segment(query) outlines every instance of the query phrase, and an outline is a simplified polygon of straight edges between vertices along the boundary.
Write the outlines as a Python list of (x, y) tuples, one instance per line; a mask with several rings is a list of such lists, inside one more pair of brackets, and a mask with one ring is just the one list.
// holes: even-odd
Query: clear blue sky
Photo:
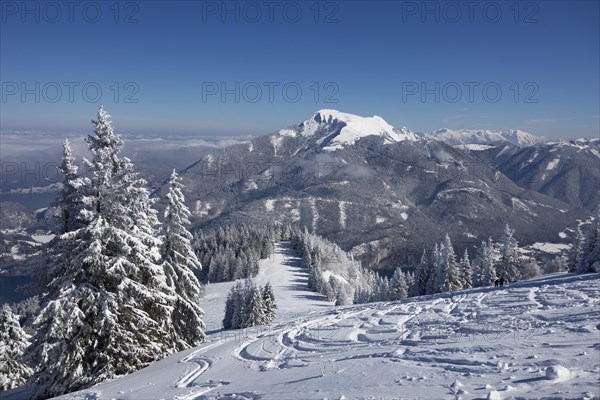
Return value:
[[(380, 115), (395, 126), (427, 131), (439, 128), (516, 128), (551, 137), (599, 136), (600, 49), (599, 1), (488, 2), (475, 0), (472, 7), (463, 2), (352, 1), (242, 2), (147, 1), (127, 2), (80, 2), (72, 7), (59, 3), (2, 1), (0, 73), (2, 83), (1, 130), (86, 131), (100, 103), (112, 114), (121, 133), (223, 135), (266, 134), (309, 117), (316, 109), (333, 108), (361, 115)], [(222, 83), (234, 91), (238, 82), (239, 103), (231, 93), (222, 101), (220, 90)], [(97, 86), (103, 91), (99, 102), (93, 102)], [(297, 102), (292, 102), (298, 87), (303, 91)], [(275, 85), (270, 100), (268, 85)], [(259, 98), (255, 84), (263, 89)], [(421, 97), (423, 87), (431, 91)], [(23, 97), (22, 89), (33, 91)]]

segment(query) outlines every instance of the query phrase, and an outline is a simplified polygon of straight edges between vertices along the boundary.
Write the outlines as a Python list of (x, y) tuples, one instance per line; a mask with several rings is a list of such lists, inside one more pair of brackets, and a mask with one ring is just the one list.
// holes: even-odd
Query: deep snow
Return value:
[[(216, 332), (208, 335), (207, 342), (193, 349), (179, 353), (130, 375), (63, 397), (69, 399), (344, 399), (364, 398), (451, 399), (456, 392), (462, 399), (508, 398), (592, 398), (599, 395), (600, 351), (600, 275), (554, 274), (500, 288), (486, 288), (407, 299), (400, 301), (341, 307), (333, 307), (299, 287), (305, 277), (286, 245), (278, 245), (273, 262), (265, 263), (258, 282), (279, 280), (275, 289), (283, 310), (274, 324), (240, 331)], [(206, 311), (219, 310), (215, 286), (208, 288)]]

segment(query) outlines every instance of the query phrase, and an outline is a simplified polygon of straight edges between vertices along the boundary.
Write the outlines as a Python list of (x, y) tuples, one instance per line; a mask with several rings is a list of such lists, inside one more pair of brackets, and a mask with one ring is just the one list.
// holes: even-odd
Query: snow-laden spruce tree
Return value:
[(250, 327), (265, 324), (267, 320), (266, 317), (266, 312), (261, 289), (254, 284), (251, 279), (247, 279), (245, 287), (246, 311), (245, 320), (242, 327)]
[(91, 161), (86, 160), (92, 175), (81, 195), (81, 203), (86, 205), (80, 213), (86, 225), (60, 235), (63, 251), (59, 267), (51, 269), (47, 292), (42, 300), (42, 308), (34, 323), (36, 331), (27, 354), (28, 362), (37, 369), (31, 379), (35, 398), (45, 398), (88, 387), (98, 382), (137, 370), (177, 350), (172, 318), (176, 296), (168, 285), (160, 260), (160, 249), (157, 229), (158, 219), (143, 180), (137, 177), (130, 160), (119, 155), (123, 142), (114, 132), (108, 114), (100, 107), (97, 120), (93, 122), (95, 132), (86, 139), (93, 157)]
[(272, 322), (276, 316), (277, 306), (274, 291), (269, 281), (265, 286), (262, 291), (262, 295), (265, 312), (265, 322), (268, 323)]
[(25, 350), (29, 345), (29, 337), (25, 331), (21, 328), (18, 318), (6, 303), (0, 309), (0, 391), (11, 389), (23, 385), (32, 373), (31, 369), (23, 360), (23, 355)]
[(197, 277), (202, 267), (191, 245), (192, 235), (187, 229), (191, 213), (184, 203), (185, 199), (182, 191), (183, 187), (175, 170), (174, 169), (169, 182), (169, 190), (166, 196), (167, 204), (164, 215), (164, 234), (162, 250), (163, 265), (168, 285), (172, 288), (177, 297), (172, 315), (174, 327), (180, 349), (184, 349), (195, 345), (204, 339), (204, 325), (202, 319), (203, 311), (200, 307), (200, 301), (203, 294), (203, 288)]
[(472, 276), (473, 272), (467, 248), (465, 249), (464, 254), (459, 263), (460, 267), (459, 267), (461, 278), (461, 285), (463, 289), (467, 289), (473, 287), (472, 280)]
[(230, 289), (226, 299), (224, 317), (222, 322), (224, 330), (233, 329), (233, 320), (237, 305), (236, 302), (238, 300), (237, 295), (236, 288), (241, 288), (241, 284), (240, 281), (236, 281), (236, 285)]
[(228, 295), (225, 308), (225, 316), (223, 322), (224, 329), (239, 329), (245, 327), (245, 323), (247, 314), (247, 297), (244, 285), (238, 280), (234, 286), (231, 289)]
[(426, 294), (430, 294), (439, 293), (439, 284), (441, 280), (440, 274), (441, 268), (442, 258), (442, 254), (441, 249), (438, 243), (435, 243), (431, 255), (430, 259), (431, 267), (431, 275), (427, 281)]
[(581, 256), (576, 271), (579, 273), (600, 272), (600, 206), (599, 206), (593, 222), (582, 247)]
[(409, 288), (406, 275), (401, 268), (396, 268), (390, 283), (392, 293), (391, 296), (392, 300), (397, 300), (402, 299), (408, 297), (409, 293)]
[(249, 277), (243, 285), (238, 279), (235, 285), (231, 288), (226, 300), (225, 309), (225, 315), (223, 321), (223, 325), (224, 329), (240, 329), (272, 322), (277, 308), (275, 301), (275, 296), (269, 283), (263, 288), (257, 286)]
[(62, 179), (63, 187), (59, 193), (58, 200), (52, 204), (59, 208), (58, 220), (56, 230), (58, 234), (69, 232), (86, 225), (86, 221), (82, 212), (86, 207), (84, 203), (85, 199), (85, 191), (89, 184), (89, 180), (85, 177), (79, 175), (78, 170), (69, 140), (65, 139), (63, 146), (62, 162), (58, 169), (62, 175)]
[(503, 234), (500, 238), (499, 243), (500, 259), (496, 267), (496, 272), (497, 278), (502, 280), (507, 283), (514, 282), (519, 279), (519, 271), (518, 267), (519, 259), (518, 243), (514, 237), (514, 230), (507, 224), (504, 229)]
[(487, 243), (482, 241), (482, 250), (480, 263), (481, 273), (481, 286), (488, 286), (494, 284), (495, 280), (497, 279), (496, 268), (494, 257), (494, 244), (491, 238), (489, 238)]
[(462, 288), (461, 279), (461, 275), (458, 264), (449, 235), (447, 233), (440, 248), (440, 260), (437, 265), (436, 280), (436, 292), (445, 292), (459, 290)]
[(412, 296), (419, 296), (427, 294), (428, 282), (432, 275), (431, 271), (431, 267), (427, 258), (426, 250), (424, 249), (419, 263), (416, 269), (412, 291)]
[(582, 257), (584, 242), (585, 244), (585, 238), (582, 231), (580, 226), (578, 225), (576, 229), (575, 236), (570, 250), (568, 254), (568, 268), (569, 272), (574, 272), (576, 271)]
[(86, 225), (89, 221), (90, 215), (85, 213), (87, 195), (86, 191), (89, 187), (89, 179), (78, 174), (78, 169), (69, 142), (66, 138), (63, 144), (62, 162), (58, 168), (62, 176), (63, 187), (60, 191), (57, 200), (52, 204), (60, 211), (53, 218), (54, 225), (53, 229), (55, 236), (48, 244), (45, 249), (45, 267), (41, 272), (40, 292), (44, 292), (52, 275), (61, 274), (61, 269), (69, 266), (65, 263), (64, 254), (69, 254), (73, 249), (68, 247), (73, 245), (73, 241), (61, 240), (61, 235), (78, 229)]

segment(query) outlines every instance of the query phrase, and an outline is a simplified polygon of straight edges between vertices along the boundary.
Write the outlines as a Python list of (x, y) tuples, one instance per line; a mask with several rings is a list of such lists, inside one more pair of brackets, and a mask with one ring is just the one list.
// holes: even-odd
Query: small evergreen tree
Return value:
[(466, 248), (463, 256), (460, 261), (460, 265), (461, 285), (463, 289), (467, 289), (473, 287), (472, 280), (472, 276), (473, 272), (469, 258), (468, 250)]

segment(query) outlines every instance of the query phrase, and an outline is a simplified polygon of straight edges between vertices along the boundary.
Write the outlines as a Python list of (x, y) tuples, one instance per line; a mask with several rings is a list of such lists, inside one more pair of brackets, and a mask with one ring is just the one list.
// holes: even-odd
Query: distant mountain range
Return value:
[(480, 130), (472, 130), (468, 129), (454, 130), (443, 128), (424, 135), (431, 138), (443, 141), (451, 145), (495, 144), (507, 142), (517, 146), (530, 146), (547, 141), (547, 139), (533, 135), (533, 134), (519, 130), (511, 129), (506, 131)]
[[(396, 129), (380, 117), (362, 117), (333, 110), (320, 110), (307, 120), (274, 133), (212, 152), (182, 171), (188, 199), (198, 228), (210, 223), (238, 222), (292, 222), (331, 239), (372, 267), (415, 263), (423, 249), (449, 232), (458, 249), (470, 248), (491, 236), (498, 236), (505, 222), (514, 227), (522, 244), (563, 240), (565, 228), (574, 226), (577, 219), (585, 218), (598, 200), (597, 170), (599, 145), (597, 141), (580, 141), (573, 145), (542, 143), (542, 139), (520, 131), (439, 131), (430, 135), (420, 135), (406, 128)], [(550, 168), (546, 175), (532, 163), (530, 175), (520, 168), (518, 175), (512, 173), (515, 165), (528, 160), (524, 152), (535, 151), (552, 155), (565, 163), (554, 161), (556, 170)], [(574, 146), (580, 146), (576, 165), (566, 161), (573, 157)], [(568, 182), (569, 192), (559, 191), (561, 179)], [(543, 179), (547, 184), (534, 183)]]
[[(379, 116), (363, 117), (332, 110), (319, 110), (303, 122), (254, 139), (211, 150), (198, 150), (200, 159), (181, 171), (186, 187), (186, 197), (193, 212), (193, 223), (199, 228), (212, 224), (247, 222), (265, 224), (288, 222), (298, 224), (334, 241), (371, 267), (388, 267), (416, 263), (422, 250), (449, 233), (458, 251), (473, 247), (489, 237), (498, 237), (505, 222), (516, 228), (518, 241), (523, 245), (546, 242), (567, 244), (577, 220), (586, 220), (600, 201), (600, 139), (590, 139), (550, 142), (521, 131), (498, 132), (486, 130), (439, 130), (429, 134), (422, 134), (406, 128), (396, 129)], [(0, 244), (6, 257), (0, 264), (1, 270), (21, 270), (20, 257), (37, 251), (33, 232), (47, 229), (47, 219), (27, 211), (18, 203), (3, 202), (0, 211), (1, 234)], [(155, 179), (159, 192), (165, 189)]]

